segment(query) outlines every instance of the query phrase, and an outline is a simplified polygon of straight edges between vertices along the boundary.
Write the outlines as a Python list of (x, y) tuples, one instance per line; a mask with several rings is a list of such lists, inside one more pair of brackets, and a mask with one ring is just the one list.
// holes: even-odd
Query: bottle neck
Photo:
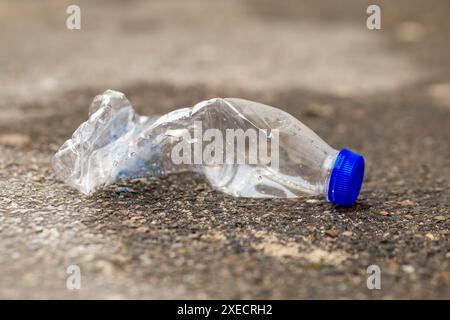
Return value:
[(331, 173), (335, 162), (339, 152), (338, 150), (333, 149), (333, 151), (326, 156), (324, 160), (322, 165), (323, 179), (322, 189), (320, 193), (322, 195), (328, 200), (328, 191)]

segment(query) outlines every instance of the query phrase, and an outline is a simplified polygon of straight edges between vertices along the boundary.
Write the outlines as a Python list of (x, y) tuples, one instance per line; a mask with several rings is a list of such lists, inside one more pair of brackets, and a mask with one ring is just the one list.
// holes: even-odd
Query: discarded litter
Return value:
[(353, 205), (359, 193), (364, 175), (364, 160), (362, 156), (346, 149), (334, 150), (312, 131), (292, 116), (282, 110), (255, 102), (233, 98), (217, 98), (200, 102), (192, 107), (179, 109), (159, 117), (138, 116), (124, 94), (113, 90), (108, 90), (95, 97), (89, 111), (89, 117), (58, 150), (53, 159), (53, 165), (58, 177), (69, 185), (84, 193), (89, 194), (122, 178), (162, 177), (168, 174), (189, 171), (202, 173), (214, 188), (234, 196), (247, 197), (294, 197), (302, 195), (323, 195), (330, 201), (340, 205)]

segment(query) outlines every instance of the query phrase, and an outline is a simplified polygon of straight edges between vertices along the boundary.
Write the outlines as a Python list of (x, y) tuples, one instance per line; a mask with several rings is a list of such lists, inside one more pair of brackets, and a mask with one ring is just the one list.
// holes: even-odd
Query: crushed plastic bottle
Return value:
[[(122, 178), (161, 177), (171, 173), (190, 171), (202, 173), (214, 188), (230, 195), (244, 197), (292, 197), (308, 195), (323, 195), (330, 201), (339, 205), (353, 205), (359, 193), (364, 175), (364, 160), (362, 156), (346, 149), (334, 150), (311, 130), (291, 115), (279, 109), (255, 102), (233, 98), (216, 98), (201, 102), (190, 108), (182, 108), (159, 117), (138, 116), (123, 93), (109, 90), (95, 97), (89, 112), (89, 117), (58, 150), (53, 159), (53, 165), (58, 177), (69, 185), (84, 193), (89, 194)], [(244, 140), (239, 142), (237, 134), (243, 134)], [(211, 148), (213, 140), (215, 148)]]

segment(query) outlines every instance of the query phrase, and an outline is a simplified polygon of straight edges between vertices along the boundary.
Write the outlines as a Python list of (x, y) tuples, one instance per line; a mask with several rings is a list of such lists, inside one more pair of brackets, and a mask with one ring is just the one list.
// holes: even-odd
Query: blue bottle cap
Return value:
[(347, 149), (342, 149), (337, 156), (332, 169), (329, 182), (328, 191), (328, 200), (338, 205), (353, 205), (357, 198), (360, 191), (364, 175), (364, 159), (362, 156)]

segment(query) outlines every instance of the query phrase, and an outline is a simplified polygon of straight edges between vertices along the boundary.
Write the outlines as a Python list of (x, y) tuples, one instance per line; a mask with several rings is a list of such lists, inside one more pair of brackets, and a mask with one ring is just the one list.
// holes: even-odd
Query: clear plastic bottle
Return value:
[[(255, 102), (233, 98), (217, 98), (201, 102), (190, 108), (182, 108), (159, 117), (138, 116), (125, 96), (117, 91), (108, 90), (95, 98), (90, 108), (89, 117), (60, 148), (55, 155), (53, 163), (57, 176), (71, 186), (87, 194), (123, 178), (154, 177), (185, 171), (194, 171), (203, 174), (214, 188), (234, 196), (247, 197), (294, 197), (302, 195), (321, 195), (339, 205), (353, 205), (359, 193), (364, 175), (364, 157), (345, 149), (338, 151), (332, 148), (311, 130), (294, 117), (279, 109)], [(192, 154), (185, 153), (191, 145)], [(239, 141), (237, 133), (245, 138)], [(211, 149), (212, 141), (216, 147)]]

